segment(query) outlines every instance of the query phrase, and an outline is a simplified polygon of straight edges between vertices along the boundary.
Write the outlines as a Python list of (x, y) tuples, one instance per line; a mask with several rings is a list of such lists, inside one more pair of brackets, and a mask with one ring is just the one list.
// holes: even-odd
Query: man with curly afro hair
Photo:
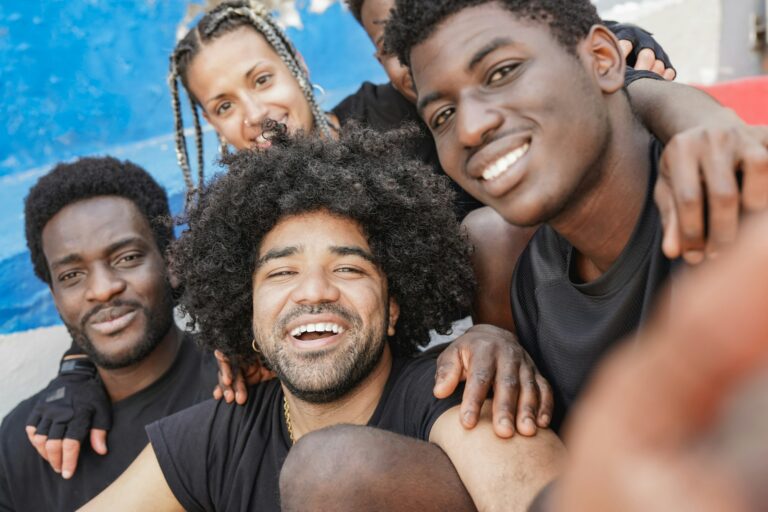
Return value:
[(454, 315), (468, 306), (473, 282), (467, 247), (450, 207), (451, 193), (447, 180), (407, 157), (408, 133), (377, 134), (371, 130), (351, 129), (335, 143), (302, 137), (289, 141), (274, 141), (269, 151), (241, 152), (224, 160), (229, 171), (213, 180), (188, 216), (189, 228), (172, 247), (172, 267), (185, 286), (181, 303), (207, 346), (219, 349), (240, 362), (259, 357), (278, 377), (252, 387), (245, 407), (210, 401), (148, 426), (150, 445), (119, 481), (90, 504), (97, 510), (119, 504), (127, 510), (146, 509), (161, 510), (359, 510), (363, 509), (470, 510), (494, 507), (520, 511), (556, 473), (562, 455), (560, 442), (551, 431), (542, 430), (534, 437), (499, 438), (493, 432), (488, 404), (477, 428), (465, 431), (458, 420), (459, 392), (439, 401), (432, 394), (436, 364), (431, 357), (412, 358), (418, 347), (428, 342), (428, 329), (447, 330)]
[[(216, 384), (215, 359), (199, 351), (174, 323), (172, 290), (163, 253), (174, 238), (166, 193), (146, 171), (132, 163), (106, 158), (85, 158), (57, 165), (33, 186), (24, 203), (27, 242), (37, 276), (48, 284), (56, 307), (76, 346), (62, 361), (60, 373), (47, 388), (21, 403), (5, 418), (0, 429), (0, 510), (74, 510), (103, 490), (126, 469), (148, 442), (143, 426), (205, 399)], [(79, 449), (91, 426), (91, 448)], [(106, 444), (106, 430), (111, 428), (109, 451)]]
[[(681, 234), (702, 231), (701, 182), (706, 181), (711, 217), (708, 250), (716, 252), (736, 236), (740, 204), (754, 210), (765, 209), (768, 183), (752, 182), (741, 198), (734, 174), (740, 169), (765, 169), (768, 162), (764, 130), (747, 127), (729, 112), (711, 104), (710, 99), (681, 86), (665, 84), (669, 90), (684, 89), (693, 98), (674, 109), (679, 118), (709, 126), (679, 134), (669, 142), (662, 160), (662, 144), (638, 121), (625, 88), (625, 60), (618, 40), (602, 23), (593, 4), (587, 0), (397, 0), (385, 33), (386, 47), (410, 67), (418, 95), (417, 108), (432, 132), (444, 170), (464, 188), (514, 226), (541, 226), (516, 263), (510, 292), (515, 328), (521, 342), (555, 390), (554, 429), (559, 427), (593, 369), (610, 348), (641, 325), (672, 272), (672, 260), (681, 254)], [(703, 260), (702, 244), (685, 255), (690, 262)], [(715, 118), (726, 127), (711, 128)]]

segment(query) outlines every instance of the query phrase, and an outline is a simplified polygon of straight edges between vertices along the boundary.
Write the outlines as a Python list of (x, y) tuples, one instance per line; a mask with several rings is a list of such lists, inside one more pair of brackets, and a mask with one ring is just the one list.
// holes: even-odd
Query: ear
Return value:
[(394, 336), (396, 332), (396, 324), (398, 320), (400, 311), (398, 302), (394, 298), (390, 297), (389, 302), (388, 320), (387, 335), (390, 336)]
[(605, 94), (612, 94), (622, 89), (624, 85), (626, 63), (623, 57), (618, 40), (614, 34), (607, 28), (601, 25), (594, 25), (589, 34), (580, 45), (580, 51), (590, 66), (596, 80)]

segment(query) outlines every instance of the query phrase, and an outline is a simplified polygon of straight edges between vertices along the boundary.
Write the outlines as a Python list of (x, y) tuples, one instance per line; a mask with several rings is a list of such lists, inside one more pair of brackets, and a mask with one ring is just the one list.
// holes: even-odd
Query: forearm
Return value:
[(151, 445), (147, 446), (119, 478), (92, 500), (79, 510), (84, 511), (96, 511), (107, 510), (111, 512), (143, 510), (165, 511), (172, 512), (184, 510), (176, 499), (166, 481)]
[(693, 87), (661, 80), (642, 79), (632, 82), (627, 88), (633, 108), (645, 126), (662, 142), (666, 143), (675, 135), (691, 128), (711, 125), (726, 126), (743, 124), (739, 117), (731, 110), (722, 106), (713, 98), (704, 92)]

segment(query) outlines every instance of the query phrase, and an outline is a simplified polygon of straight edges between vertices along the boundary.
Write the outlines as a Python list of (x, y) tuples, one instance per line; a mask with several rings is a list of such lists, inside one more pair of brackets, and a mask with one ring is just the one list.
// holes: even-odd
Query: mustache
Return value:
[(84, 329), (90, 319), (99, 312), (105, 309), (115, 307), (126, 306), (138, 309), (143, 309), (142, 305), (136, 301), (116, 299), (108, 303), (95, 306), (85, 314), (85, 316), (81, 319), (80, 324), (81, 329)]
[(277, 332), (281, 332), (285, 330), (288, 324), (297, 318), (304, 315), (317, 315), (325, 313), (329, 313), (337, 315), (352, 325), (360, 325), (361, 321), (360, 317), (356, 314), (350, 311), (338, 304), (330, 304), (302, 305), (297, 306), (288, 312), (279, 319), (276, 325)]

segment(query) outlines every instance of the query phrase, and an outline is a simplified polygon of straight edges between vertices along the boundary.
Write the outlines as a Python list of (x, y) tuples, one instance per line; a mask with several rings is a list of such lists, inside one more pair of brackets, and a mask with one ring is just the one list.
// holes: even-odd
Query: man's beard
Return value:
[[(336, 304), (324, 304), (313, 306), (299, 306), (279, 320), (269, 335), (271, 343), (266, 344), (262, 342), (264, 338), (257, 332), (257, 342), (267, 365), (276, 373), (278, 378), (294, 396), (304, 401), (317, 404), (333, 402), (346, 395), (371, 374), (380, 361), (384, 351), (386, 326), (373, 326), (364, 332), (362, 319), (357, 315)], [(286, 325), (297, 317), (307, 314), (320, 314), (327, 312), (337, 314), (350, 325), (344, 334), (348, 336), (354, 333), (355, 339), (345, 341), (345, 345), (329, 352), (322, 350), (291, 355), (286, 349), (286, 343), (284, 339)]]
[[(169, 290), (166, 298), (160, 307), (153, 311), (134, 301), (115, 300), (105, 305), (99, 306), (90, 311), (81, 321), (79, 327), (64, 323), (73, 339), (95, 365), (103, 369), (112, 370), (128, 367), (145, 359), (162, 341), (173, 325), (173, 304)], [(127, 352), (117, 355), (111, 355), (100, 351), (86, 334), (86, 324), (91, 317), (105, 307), (128, 306), (133, 308), (144, 315), (146, 319), (146, 327), (139, 340)]]

